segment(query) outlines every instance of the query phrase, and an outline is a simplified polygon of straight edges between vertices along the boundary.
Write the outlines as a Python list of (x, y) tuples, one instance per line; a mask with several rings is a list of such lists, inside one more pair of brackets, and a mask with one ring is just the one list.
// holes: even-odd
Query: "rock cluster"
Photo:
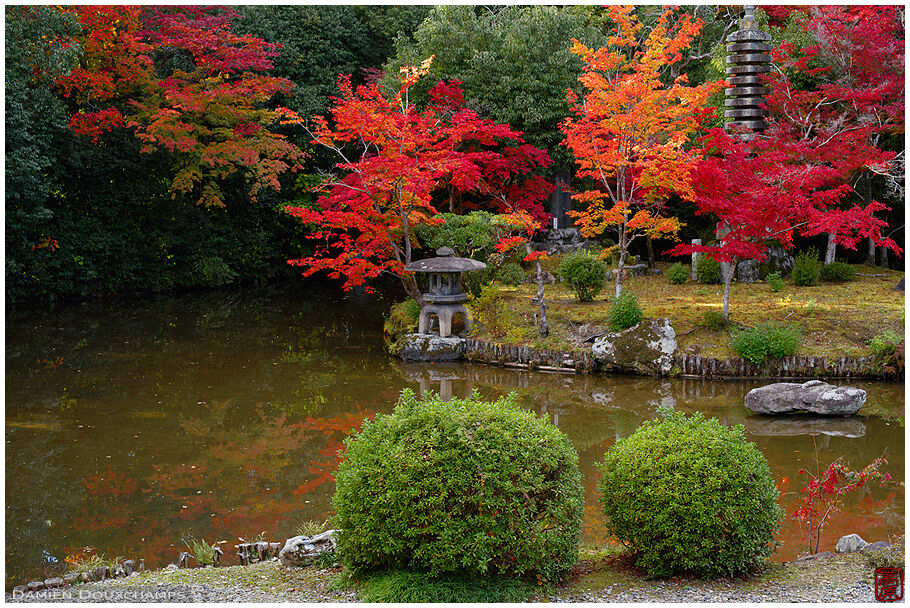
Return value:
[(395, 349), (395, 355), (405, 361), (423, 362), (456, 361), (462, 359), (465, 349), (465, 339), (455, 336), (449, 336), (444, 338), (434, 334), (426, 334), (414, 333), (402, 336), (398, 339)]
[(330, 530), (311, 537), (303, 536), (298, 536), (288, 539), (278, 555), (282, 564), (286, 566), (301, 567), (312, 565), (323, 553), (334, 553), (336, 549), (335, 530)]
[(615, 372), (665, 376), (670, 373), (677, 346), (675, 331), (667, 318), (646, 319), (634, 327), (619, 332), (607, 333), (595, 338), (592, 347), (592, 354), (601, 369)]
[(751, 390), (745, 397), (745, 406), (756, 413), (767, 414), (777, 414), (795, 412), (806, 412), (824, 415), (837, 415), (842, 416), (855, 414), (866, 401), (866, 391), (848, 386), (837, 387), (818, 380), (814, 380), (803, 383), (775, 383)]

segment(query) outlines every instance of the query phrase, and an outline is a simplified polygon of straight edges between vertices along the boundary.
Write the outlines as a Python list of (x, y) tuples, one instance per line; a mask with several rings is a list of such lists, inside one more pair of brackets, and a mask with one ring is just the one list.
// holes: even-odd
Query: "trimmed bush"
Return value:
[(773, 273), (769, 273), (766, 278), (769, 286), (772, 292), (780, 292), (784, 286), (784, 282), (779, 272), (775, 272)]
[(568, 285), (579, 301), (592, 301), (603, 288), (607, 282), (606, 266), (597, 257), (585, 251), (576, 251), (565, 256), (560, 264), (559, 273), (562, 281)]
[(821, 265), (818, 258), (818, 252), (814, 249), (809, 249), (811, 250), (799, 252), (795, 258), (793, 269), (791, 275), (794, 285), (805, 286), (815, 285), (819, 279)]
[(688, 269), (680, 262), (676, 262), (670, 266), (665, 275), (668, 280), (671, 284), (683, 284), (687, 282), (690, 274)]
[(721, 267), (719, 262), (704, 255), (698, 257), (696, 269), (697, 269), (697, 278), (699, 283), (716, 284), (721, 283)]
[(833, 263), (821, 266), (819, 274), (820, 279), (824, 281), (835, 282), (845, 282), (852, 281), (855, 277), (856, 271), (854, 267), (848, 264), (841, 262), (833, 262)]
[(759, 565), (775, 548), (774, 537), (784, 513), (776, 503), (778, 494), (765, 457), (745, 438), (742, 425), (727, 429), (715, 419), (705, 420), (700, 413), (690, 417), (673, 412), (666, 419), (647, 421), (627, 438), (621, 439), (607, 451), (599, 468), (602, 474), (598, 485), (608, 530), (634, 552), (636, 565), (646, 570), (650, 576), (667, 576), (676, 573), (689, 573), (701, 576), (733, 575)]
[(612, 331), (620, 331), (635, 326), (643, 320), (643, 313), (637, 299), (629, 291), (624, 290), (618, 298), (614, 300), (608, 316), (608, 323)]
[(723, 312), (713, 310), (709, 310), (704, 312), (702, 316), (704, 325), (711, 329), (717, 330), (725, 328), (727, 325), (723, 317)]
[(757, 365), (763, 363), (767, 356), (780, 357), (792, 355), (796, 353), (802, 341), (802, 334), (798, 326), (794, 324), (784, 324), (773, 322), (766, 322), (753, 327), (742, 329), (731, 333), (730, 345), (732, 350), (742, 357)]
[(494, 272), (496, 280), (505, 285), (514, 286), (520, 285), (526, 282), (527, 277), (520, 264), (513, 262), (507, 262), (496, 268)]
[(575, 448), (558, 428), (517, 407), (514, 394), (492, 403), (480, 401), (476, 393), (471, 399), (444, 401), (434, 394), (419, 402), (412, 391), (405, 389), (393, 413), (365, 423), (360, 433), (347, 439), (345, 456), (338, 469), (333, 504), (341, 532), (338, 542), (338, 556), (354, 573), (376, 570), (401, 570), (425, 572), (437, 577), (446, 573), (528, 575), (556, 582), (575, 565), (583, 508), (582, 482)]

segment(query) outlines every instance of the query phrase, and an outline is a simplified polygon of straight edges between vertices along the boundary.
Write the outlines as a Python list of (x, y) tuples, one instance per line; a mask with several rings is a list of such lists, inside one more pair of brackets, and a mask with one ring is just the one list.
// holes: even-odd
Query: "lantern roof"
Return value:
[(454, 250), (448, 247), (443, 247), (436, 250), (437, 257), (433, 258), (427, 258), (415, 261), (405, 266), (404, 270), (418, 272), (428, 272), (432, 273), (449, 272), (465, 272), (475, 270), (481, 270), (486, 268), (486, 264), (472, 259), (458, 257), (454, 257)]

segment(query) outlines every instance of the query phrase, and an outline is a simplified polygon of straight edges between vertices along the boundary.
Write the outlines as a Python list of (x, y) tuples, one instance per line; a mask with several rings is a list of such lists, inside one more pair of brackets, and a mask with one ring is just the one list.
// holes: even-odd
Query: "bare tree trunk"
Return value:
[(879, 246), (880, 262), (880, 266), (887, 268), (889, 267), (888, 250), (887, 246)]
[(423, 296), (417, 283), (416, 278), (412, 273), (401, 277), (402, 284), (407, 294), (417, 302), (419, 306), (423, 307), (425, 303)]
[(654, 268), (654, 252), (652, 238), (648, 235), (646, 235), (646, 240), (647, 254), (648, 258), (647, 265), (648, 268)]
[(835, 236), (833, 233), (828, 233), (827, 236), (828, 238), (826, 251), (824, 260), (824, 264), (827, 265), (833, 263), (835, 260), (836, 247)]
[(868, 239), (868, 243), (867, 256), (865, 261), (865, 265), (870, 266), (875, 266), (876, 255), (876, 247), (874, 239), (870, 237)]
[(729, 264), (729, 269), (724, 279), (723, 313), (723, 319), (725, 323), (729, 323), (729, 304), (730, 292), (733, 279), (739, 260), (735, 255)]

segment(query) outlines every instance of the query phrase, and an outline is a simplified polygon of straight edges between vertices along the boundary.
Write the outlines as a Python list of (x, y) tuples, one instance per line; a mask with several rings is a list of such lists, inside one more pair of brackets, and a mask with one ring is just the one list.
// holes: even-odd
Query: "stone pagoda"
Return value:
[(754, 132), (762, 132), (765, 128), (765, 110), (759, 108), (769, 90), (761, 84), (761, 74), (768, 73), (771, 68), (770, 42), (771, 35), (757, 28), (754, 13), (754, 6), (746, 5), (744, 9), (744, 16), (739, 22), (740, 29), (730, 34), (726, 40), (727, 59), (726, 80), (730, 87), (725, 89), (725, 118), (730, 121), (725, 125), (728, 130), (731, 126), (744, 127)]

